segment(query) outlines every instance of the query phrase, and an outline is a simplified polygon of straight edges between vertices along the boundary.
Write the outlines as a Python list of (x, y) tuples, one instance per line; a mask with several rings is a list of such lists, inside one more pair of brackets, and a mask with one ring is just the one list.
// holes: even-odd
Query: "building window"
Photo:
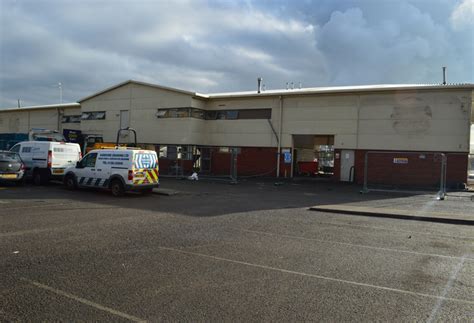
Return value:
[(193, 108), (191, 108), (191, 116), (194, 118), (201, 119), (205, 119), (205, 111), (201, 109)]
[(81, 116), (81, 120), (104, 120), (105, 118), (105, 111), (101, 111), (99, 112), (83, 112)]
[(201, 109), (188, 107), (184, 107), (186, 108), (168, 108), (158, 109), (156, 114), (157, 118), (186, 118), (190, 117), (200, 119), (204, 119), (205, 117), (205, 111)]
[(167, 108), (165, 109), (158, 109), (156, 114), (157, 118), (186, 118), (190, 117), (199, 119), (212, 120), (225, 120), (248, 119), (271, 119), (271, 109), (256, 109), (212, 110), (209, 111), (201, 109), (195, 108)]
[(82, 115), (71, 115), (69, 116), (63, 116), (62, 119), (62, 123), (80, 123)]
[(239, 110), (239, 119), (271, 119), (271, 109), (246, 109), (244, 110)]
[(187, 160), (191, 160), (193, 159), (193, 155), (192, 146), (183, 146), (171, 145), (168, 145), (164, 146), (160, 146), (159, 151), (159, 158), (167, 159), (172, 160), (180, 159)]
[(190, 112), (191, 108), (176, 108), (162, 109), (158, 109), (156, 116), (159, 118), (185, 118), (190, 117)]
[(225, 120), (248, 119), (271, 119), (271, 109), (240, 109), (238, 110), (224, 110), (210, 111), (206, 111), (206, 120)]

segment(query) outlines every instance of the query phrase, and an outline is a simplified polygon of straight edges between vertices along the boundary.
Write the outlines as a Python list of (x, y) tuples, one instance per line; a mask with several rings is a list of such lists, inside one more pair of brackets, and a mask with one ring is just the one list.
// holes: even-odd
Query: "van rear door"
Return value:
[(149, 150), (147, 151), (134, 151), (133, 164), (133, 174), (134, 172), (133, 181), (134, 185), (156, 184), (160, 183), (158, 178), (159, 174), (158, 160), (156, 152)]
[(51, 171), (53, 175), (63, 175), (64, 169), (71, 166), (75, 166), (76, 162), (80, 159), (80, 148), (78, 144), (60, 143), (51, 143), (52, 164), (51, 165), (52, 169)]

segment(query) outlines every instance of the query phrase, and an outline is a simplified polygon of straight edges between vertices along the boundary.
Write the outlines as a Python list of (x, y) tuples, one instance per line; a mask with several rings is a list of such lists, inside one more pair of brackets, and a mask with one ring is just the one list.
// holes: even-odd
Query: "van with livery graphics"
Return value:
[(73, 190), (79, 187), (90, 187), (95, 188), (110, 189), (114, 196), (121, 196), (127, 191), (140, 191), (143, 193), (151, 193), (154, 188), (159, 187), (159, 171), (158, 158), (155, 151), (136, 148), (119, 148), (113, 149), (102, 149), (92, 150), (79, 161), (77, 162), (76, 166), (68, 168), (65, 172), (64, 183), (68, 189)]

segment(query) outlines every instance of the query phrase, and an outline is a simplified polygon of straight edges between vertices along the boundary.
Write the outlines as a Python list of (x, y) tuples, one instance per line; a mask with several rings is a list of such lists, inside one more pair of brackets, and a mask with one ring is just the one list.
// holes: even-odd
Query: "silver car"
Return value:
[(19, 184), (22, 184), (24, 180), (25, 166), (20, 157), (17, 153), (9, 151), (0, 151), (0, 183), (5, 182), (11, 182)]

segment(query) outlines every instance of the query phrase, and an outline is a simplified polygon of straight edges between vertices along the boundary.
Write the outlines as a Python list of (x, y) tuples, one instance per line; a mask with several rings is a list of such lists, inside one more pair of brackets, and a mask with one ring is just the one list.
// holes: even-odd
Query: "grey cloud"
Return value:
[(386, 1), (362, 0), (337, 1), (329, 0), (307, 1), (147, 1), (21, 1), (5, 0), (1, 2), (0, 43), (0, 107), (15, 106), (18, 96), (27, 104), (56, 103), (58, 99), (56, 83), (64, 83), (64, 101), (74, 101), (101, 89), (130, 78), (203, 92), (209, 92), (254, 89), (256, 76), (263, 76), (268, 88), (282, 88), (287, 81), (302, 82), (306, 86), (319, 86), (343, 84), (439, 82), (441, 65), (448, 65), (450, 81), (473, 81), (472, 48), (466, 40), (472, 37), (472, 28), (454, 29), (450, 18), (456, 5), (447, 0), (422, 0)]

